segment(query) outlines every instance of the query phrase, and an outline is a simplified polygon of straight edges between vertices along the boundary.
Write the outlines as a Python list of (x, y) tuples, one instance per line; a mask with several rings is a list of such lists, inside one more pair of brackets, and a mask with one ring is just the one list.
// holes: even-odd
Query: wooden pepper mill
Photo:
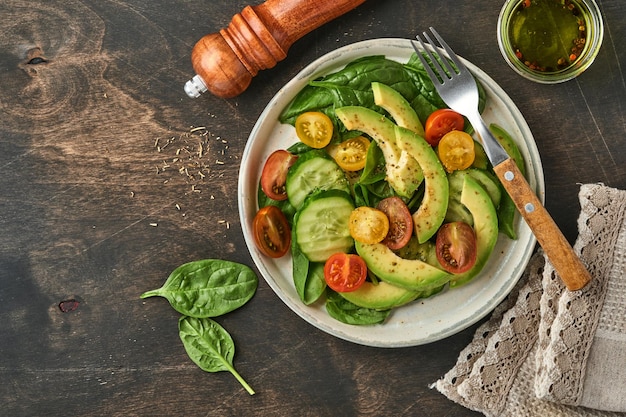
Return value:
[(366, 0), (269, 0), (257, 6), (246, 6), (240, 13), (235, 15), (227, 28), (220, 30), (219, 33), (209, 34), (200, 39), (194, 47), (191, 56), (192, 64), (196, 75), (185, 84), (185, 92), (194, 99), (207, 90), (219, 97), (226, 98), (237, 96), (245, 90), (259, 70), (271, 68), (286, 57), (288, 49), (296, 41), (313, 30), (362, 4)]

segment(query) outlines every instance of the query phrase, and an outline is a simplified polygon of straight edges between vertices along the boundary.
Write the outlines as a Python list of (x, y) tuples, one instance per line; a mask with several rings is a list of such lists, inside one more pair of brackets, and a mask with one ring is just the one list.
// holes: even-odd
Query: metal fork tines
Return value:
[[(438, 48), (426, 31), (422, 34), (434, 51), (428, 49), (418, 34), (416, 38), (422, 48), (421, 52), (412, 40), (412, 45), (441, 98), (450, 108), (467, 117), (484, 144), (489, 158), (493, 164), (497, 164), (507, 159), (508, 155), (495, 139), (483, 121), (478, 109), (479, 97), (478, 90), (475, 79), (469, 70), (437, 32), (431, 26), (430, 30), (447, 55), (435, 52)], [(427, 55), (432, 64), (432, 69), (422, 52)], [(434, 56), (438, 54), (439, 60)], [(450, 64), (450, 60), (454, 66)]]

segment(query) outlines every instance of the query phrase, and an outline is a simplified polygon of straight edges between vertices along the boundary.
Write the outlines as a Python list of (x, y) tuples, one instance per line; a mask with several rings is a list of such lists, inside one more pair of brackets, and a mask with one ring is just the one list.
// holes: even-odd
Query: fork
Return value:
[[(584, 288), (592, 278), (590, 274), (554, 221), (531, 188), (515, 163), (491, 133), (482, 118), (478, 109), (479, 96), (476, 82), (472, 74), (432, 26), (430, 30), (447, 55), (450, 61), (441, 52), (428, 33), (424, 32), (423, 36), (432, 48), (433, 53), (427, 48), (418, 34), (416, 38), (422, 50), (418, 49), (414, 40), (410, 42), (443, 101), (453, 110), (465, 116), (473, 126), (498, 177), (543, 249), (544, 253), (568, 289), (574, 291)], [(422, 52), (430, 59), (432, 66), (428, 63)], [(434, 57), (439, 56), (439, 61)]]

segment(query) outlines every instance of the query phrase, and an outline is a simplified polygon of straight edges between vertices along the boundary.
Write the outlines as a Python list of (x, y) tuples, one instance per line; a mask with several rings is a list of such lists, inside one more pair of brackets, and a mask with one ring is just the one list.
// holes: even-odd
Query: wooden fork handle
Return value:
[(495, 172), (538, 241), (555, 270), (561, 278), (568, 289), (572, 291), (581, 289), (589, 283), (591, 276), (588, 271), (545, 208), (535, 194), (513, 160), (509, 158), (494, 167)]

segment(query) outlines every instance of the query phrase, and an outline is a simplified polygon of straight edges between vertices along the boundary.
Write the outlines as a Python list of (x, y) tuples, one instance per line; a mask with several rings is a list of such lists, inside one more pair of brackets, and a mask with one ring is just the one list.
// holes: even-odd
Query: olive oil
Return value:
[(587, 41), (587, 25), (585, 16), (588, 12), (573, 0), (521, 0), (512, 14), (509, 26), (509, 40), (517, 58), (533, 71), (544, 72), (553, 72), (562, 70), (574, 64), (581, 55)]

